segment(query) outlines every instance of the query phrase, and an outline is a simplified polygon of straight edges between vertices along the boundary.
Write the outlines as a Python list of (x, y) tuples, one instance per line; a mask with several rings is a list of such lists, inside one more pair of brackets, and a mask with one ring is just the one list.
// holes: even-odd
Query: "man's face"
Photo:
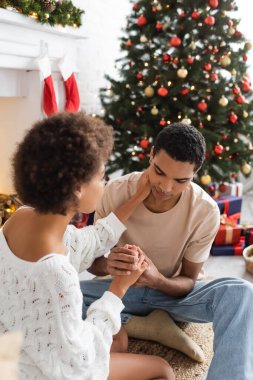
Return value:
[(171, 158), (164, 150), (160, 150), (154, 157), (153, 154), (153, 149), (151, 152), (151, 162), (149, 170), (149, 177), (151, 186), (151, 190), (153, 195), (155, 199), (165, 201), (175, 197), (182, 193), (192, 179), (194, 175), (195, 165), (190, 163), (186, 162), (177, 161)]

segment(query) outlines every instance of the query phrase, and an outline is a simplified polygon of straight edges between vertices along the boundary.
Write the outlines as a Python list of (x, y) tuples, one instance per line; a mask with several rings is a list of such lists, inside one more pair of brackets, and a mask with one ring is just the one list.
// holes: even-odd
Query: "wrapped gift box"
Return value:
[(239, 242), (237, 244), (231, 245), (227, 245), (217, 246), (213, 245), (210, 252), (212, 256), (241, 256), (245, 247), (245, 238), (243, 237), (241, 237)]
[(234, 226), (221, 224), (214, 241), (214, 245), (227, 245), (231, 244), (233, 245), (238, 243), (240, 239), (241, 235), (241, 226), (238, 225)]
[(220, 196), (222, 197), (226, 195), (230, 195), (234, 196), (241, 197), (243, 192), (243, 184), (239, 182), (231, 183), (225, 182), (224, 185), (228, 188), (223, 192), (219, 191)]
[(242, 200), (242, 199), (243, 198), (230, 195), (225, 195), (227, 196), (218, 197), (214, 197), (212, 198), (216, 201), (219, 208), (221, 214), (225, 214), (229, 216), (233, 214), (239, 213), (241, 212)]
[(250, 227), (246, 229), (245, 234), (245, 245), (246, 247), (253, 244), (253, 227)]

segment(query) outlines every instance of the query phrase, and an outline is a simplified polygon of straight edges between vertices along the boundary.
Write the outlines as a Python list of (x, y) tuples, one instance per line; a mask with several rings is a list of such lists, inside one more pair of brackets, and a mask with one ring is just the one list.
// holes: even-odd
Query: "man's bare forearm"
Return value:
[(89, 272), (94, 275), (99, 276), (103, 276), (108, 275), (107, 264), (107, 258), (103, 256), (104, 257), (97, 258), (93, 263), (89, 269), (88, 267), (88, 272)]
[(176, 277), (172, 278), (167, 278), (162, 275), (157, 279), (157, 280), (152, 288), (153, 288), (160, 291), (165, 293), (171, 296), (178, 297), (182, 297), (189, 293), (193, 288), (195, 284), (195, 281), (191, 278), (184, 276), (180, 275)]

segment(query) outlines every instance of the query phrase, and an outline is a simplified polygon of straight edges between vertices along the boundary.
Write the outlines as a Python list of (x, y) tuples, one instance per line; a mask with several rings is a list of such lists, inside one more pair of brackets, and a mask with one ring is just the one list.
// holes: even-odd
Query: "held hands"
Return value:
[[(119, 297), (122, 298), (130, 286), (136, 283), (137, 279), (148, 269), (148, 264), (143, 253), (139, 253), (136, 246), (130, 246), (126, 245), (125, 247), (119, 249), (118, 257), (124, 260), (111, 260), (112, 262), (116, 261), (117, 267), (114, 267), (111, 273), (114, 272), (115, 277), (114, 277), (110, 286), (108, 289)], [(131, 257), (131, 252), (134, 260), (130, 260), (133, 262), (129, 264), (127, 260)], [(121, 251), (123, 250), (127, 253), (125, 254)], [(118, 253), (113, 252), (113, 256)], [(125, 255), (127, 257), (122, 257)]]
[(160, 273), (154, 264), (144, 253), (139, 247), (137, 247), (137, 251), (145, 256), (145, 260), (148, 264), (147, 270), (145, 270), (140, 277), (139, 277), (134, 285), (134, 287), (149, 287), (155, 289), (157, 288), (157, 284), (161, 275)]

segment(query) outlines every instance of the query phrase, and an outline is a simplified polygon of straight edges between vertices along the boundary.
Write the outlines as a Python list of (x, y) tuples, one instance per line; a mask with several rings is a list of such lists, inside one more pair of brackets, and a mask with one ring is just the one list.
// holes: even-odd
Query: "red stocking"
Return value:
[(72, 112), (76, 112), (79, 110), (80, 102), (78, 87), (74, 73), (73, 55), (69, 52), (68, 52), (59, 63), (59, 67), (64, 80), (65, 89), (66, 95), (66, 99), (65, 110), (68, 111)]
[(49, 59), (47, 55), (46, 55), (42, 58), (38, 59), (38, 63), (42, 79), (44, 83), (43, 92), (43, 110), (46, 115), (49, 116), (54, 113), (58, 111), (57, 103), (56, 102), (56, 98), (53, 81), (52, 78), (50, 64)]

